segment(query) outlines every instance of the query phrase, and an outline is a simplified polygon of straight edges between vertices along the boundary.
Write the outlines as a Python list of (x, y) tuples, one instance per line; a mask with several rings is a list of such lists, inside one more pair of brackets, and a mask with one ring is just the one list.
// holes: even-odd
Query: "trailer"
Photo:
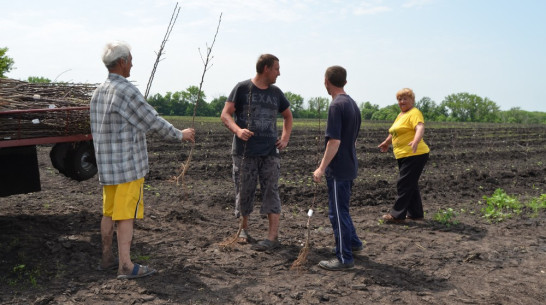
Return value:
[(67, 107), (0, 111), (0, 197), (23, 193), (36, 192), (41, 190), (37, 157), (37, 145), (51, 145), (50, 158), (53, 167), (66, 176), (78, 181), (90, 179), (97, 173), (97, 169), (92, 139), (89, 124), (89, 106)]

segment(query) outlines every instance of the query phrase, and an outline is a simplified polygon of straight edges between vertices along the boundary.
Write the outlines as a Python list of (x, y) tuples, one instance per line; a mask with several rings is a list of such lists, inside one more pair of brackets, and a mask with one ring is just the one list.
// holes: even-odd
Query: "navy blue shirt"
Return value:
[[(278, 151), (275, 145), (277, 138), (277, 115), (287, 109), (290, 105), (283, 93), (278, 87), (271, 85), (266, 89), (261, 89), (255, 86), (250, 79), (238, 83), (230, 94), (226, 102), (235, 102), (234, 121), (241, 128), (246, 128), (255, 133), (247, 142), (246, 152), (244, 149), (244, 142), (235, 135), (232, 144), (232, 154), (242, 156), (244, 150), (245, 156), (265, 156), (278, 155)], [(249, 104), (249, 90), (251, 99)]]
[(326, 176), (334, 178), (338, 180), (352, 180), (357, 177), (358, 163), (356, 152), (355, 143), (358, 136), (361, 124), (361, 116), (359, 108), (353, 99), (349, 96), (345, 94), (340, 94), (332, 101), (329, 107), (325, 140), (325, 144), (330, 139), (336, 139), (341, 141), (339, 148), (337, 153), (328, 166), (326, 170)]

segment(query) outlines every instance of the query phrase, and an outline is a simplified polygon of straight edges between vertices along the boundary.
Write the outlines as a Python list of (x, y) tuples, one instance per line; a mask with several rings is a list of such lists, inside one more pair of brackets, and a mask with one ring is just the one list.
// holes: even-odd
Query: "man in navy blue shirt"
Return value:
[(322, 176), (326, 176), (329, 200), (329, 218), (332, 225), (336, 244), (334, 259), (321, 261), (318, 266), (328, 270), (344, 270), (354, 268), (353, 252), (357, 252), (363, 250), (363, 245), (356, 233), (349, 211), (350, 198), (353, 181), (357, 176), (358, 162), (355, 147), (361, 124), (360, 110), (355, 102), (344, 90), (347, 72), (342, 66), (332, 66), (327, 69), (325, 75), (325, 86), (328, 92), (332, 97), (332, 101), (329, 107), (327, 125), (325, 137), (325, 152), (320, 164), (313, 174), (313, 180), (320, 183)]

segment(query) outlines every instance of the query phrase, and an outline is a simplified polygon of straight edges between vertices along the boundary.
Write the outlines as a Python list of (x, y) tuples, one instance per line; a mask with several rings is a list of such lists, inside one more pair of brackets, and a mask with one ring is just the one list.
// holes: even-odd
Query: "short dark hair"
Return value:
[(346, 69), (340, 66), (332, 66), (326, 69), (325, 78), (333, 85), (340, 88), (343, 88), (346, 83), (346, 79), (347, 75)]
[(270, 67), (274, 66), (275, 61), (279, 61), (279, 59), (275, 56), (271, 54), (262, 54), (258, 59), (256, 65), (256, 71), (259, 75), (260, 74), (264, 72), (265, 66)]

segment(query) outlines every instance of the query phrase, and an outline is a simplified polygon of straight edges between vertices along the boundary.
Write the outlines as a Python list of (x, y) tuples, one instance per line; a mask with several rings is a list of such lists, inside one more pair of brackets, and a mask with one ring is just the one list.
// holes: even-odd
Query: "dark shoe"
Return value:
[(408, 220), (417, 221), (423, 221), (424, 219), (423, 217), (417, 218), (412, 217), (410, 216), (406, 216), (407, 221)]
[(404, 223), (405, 221), (405, 219), (399, 219), (395, 218), (391, 215), (390, 214), (386, 214), (382, 216), (382, 220), (383, 219), (385, 223)]
[(260, 252), (274, 250), (280, 246), (280, 242), (279, 242), (276, 240), (272, 241), (268, 239), (265, 239), (252, 246), (251, 249), (257, 251), (262, 251)]
[(322, 268), (328, 270), (333, 271), (337, 271), (353, 269), (354, 267), (354, 263), (343, 264), (336, 258), (333, 259), (328, 261), (329, 260), (320, 261), (318, 265)]
[[(365, 246), (361, 245), (357, 247), (352, 247), (352, 251), (353, 253), (357, 253), (363, 251), (364, 247)], [(335, 255), (336, 253), (336, 247), (334, 247), (331, 249), (331, 253)]]

